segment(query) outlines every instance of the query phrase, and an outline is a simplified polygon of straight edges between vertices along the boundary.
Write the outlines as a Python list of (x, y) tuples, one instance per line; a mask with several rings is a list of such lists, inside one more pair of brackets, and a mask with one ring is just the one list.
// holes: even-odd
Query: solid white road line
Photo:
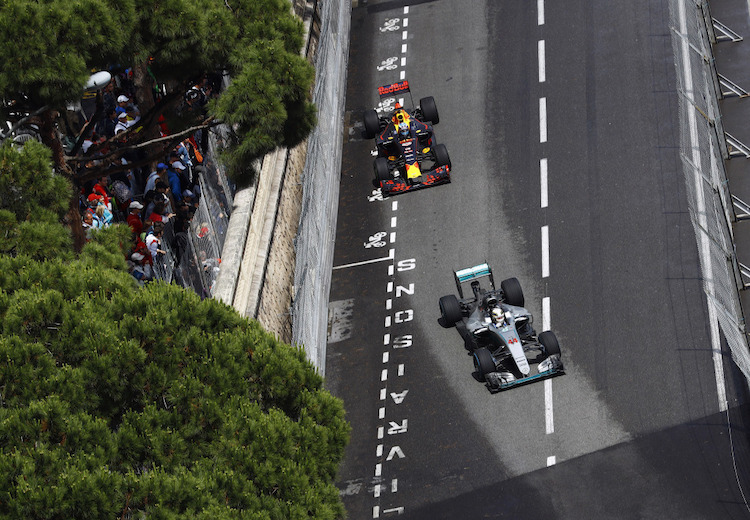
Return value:
[(544, 25), (545, 21), (544, 2), (544, 0), (537, 0), (538, 25)]
[(387, 260), (393, 260), (395, 257), (395, 250), (390, 248), (389, 252), (389, 256), (365, 261), (347, 264), (342, 265), (333, 267), (332, 270), (336, 270), (341, 269), (369, 264)]
[(538, 40), (538, 50), (539, 72), (539, 82), (541, 83), (545, 82), (546, 78), (545, 50), (545, 40)]
[(542, 270), (542, 277), (544, 278), (549, 277), (550, 272), (549, 261), (549, 227), (545, 225), (541, 228)]
[(542, 97), (539, 101), (539, 111), (540, 133), (540, 143), (547, 143), (547, 109), (546, 98)]
[(540, 161), (540, 177), (541, 199), (541, 208), (546, 208), (548, 205), (548, 163), (546, 158), (542, 158)]

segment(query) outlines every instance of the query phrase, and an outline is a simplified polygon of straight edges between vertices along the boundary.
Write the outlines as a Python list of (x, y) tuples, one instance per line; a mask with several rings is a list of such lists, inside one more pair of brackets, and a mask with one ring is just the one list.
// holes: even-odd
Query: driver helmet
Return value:
[(493, 322), (497, 325), (503, 325), (505, 317), (503, 311), (500, 307), (496, 307), (491, 310), (491, 317)]
[(403, 137), (407, 137), (409, 134), (409, 124), (405, 122), (401, 122), (398, 126), (400, 135)]

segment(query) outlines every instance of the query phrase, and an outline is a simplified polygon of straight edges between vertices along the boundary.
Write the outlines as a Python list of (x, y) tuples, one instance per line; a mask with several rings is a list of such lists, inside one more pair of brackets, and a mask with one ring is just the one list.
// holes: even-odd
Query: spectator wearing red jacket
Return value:
[(131, 229), (136, 236), (140, 235), (143, 229), (143, 223), (141, 219), (140, 212), (143, 208), (143, 206), (140, 202), (136, 201), (132, 201), (129, 205), (129, 212), (126, 220)]

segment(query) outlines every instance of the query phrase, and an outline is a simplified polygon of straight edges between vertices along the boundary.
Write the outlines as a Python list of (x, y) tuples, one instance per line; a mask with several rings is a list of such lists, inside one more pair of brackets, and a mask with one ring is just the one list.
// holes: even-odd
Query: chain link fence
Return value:
[(670, 19), (677, 76), (680, 122), (680, 150), (687, 191), (689, 209), (697, 241), (712, 335), (721, 334), (730, 348), (734, 361), (750, 381), (750, 358), (739, 292), (743, 285), (733, 243), (732, 223), (736, 220), (725, 167), (729, 154), (718, 103), (721, 93), (711, 47), (713, 35), (712, 19), (707, 1), (670, 0)]

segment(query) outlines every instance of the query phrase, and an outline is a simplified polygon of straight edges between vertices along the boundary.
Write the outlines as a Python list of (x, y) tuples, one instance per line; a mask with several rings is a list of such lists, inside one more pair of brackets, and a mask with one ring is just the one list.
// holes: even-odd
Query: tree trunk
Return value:
[(82, 226), (81, 216), (78, 209), (78, 193), (80, 189), (77, 183), (73, 172), (65, 161), (65, 151), (55, 125), (55, 120), (59, 113), (54, 110), (48, 110), (41, 114), (42, 123), (40, 131), (41, 131), (42, 142), (52, 150), (52, 156), (55, 170), (58, 174), (63, 175), (71, 181), (74, 191), (71, 195), (69, 209), (65, 218), (65, 222), (71, 230), (73, 240), (74, 250), (79, 254), (86, 242), (85, 233)]

